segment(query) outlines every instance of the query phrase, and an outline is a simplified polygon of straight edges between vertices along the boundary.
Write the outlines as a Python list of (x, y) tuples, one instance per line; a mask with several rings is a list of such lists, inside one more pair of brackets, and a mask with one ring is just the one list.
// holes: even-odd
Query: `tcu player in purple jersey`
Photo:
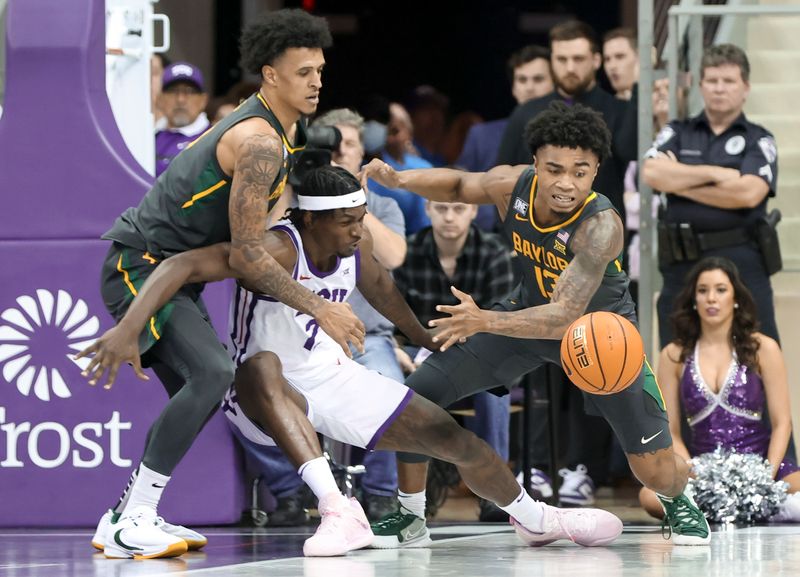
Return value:
[[(464, 481), (476, 494), (499, 505), (533, 533), (539, 527), (527, 524), (545, 504), (536, 503), (518, 484), (508, 467), (487, 444), (462, 427), (444, 410), (404, 386), (350, 360), (311, 319), (267, 296), (241, 288), (234, 303), (231, 324), (237, 364), (236, 379), (222, 406), (227, 417), (246, 437), (259, 444), (280, 446), (319, 499), (322, 521), (315, 535), (306, 540), (303, 553), (310, 556), (340, 555), (365, 545), (387, 546), (376, 541), (360, 505), (340, 494), (312, 427), (331, 438), (362, 447), (417, 452), (456, 464)], [(324, 166), (308, 172), (298, 193), (299, 209), (265, 235), (264, 243), (276, 260), (300, 282), (323, 296), (345, 298), (356, 285), (368, 302), (416, 343), (434, 349), (432, 336), (421, 326), (388, 274), (372, 257), (372, 240), (362, 222), (367, 211), (365, 194), (357, 179), (341, 167)], [(183, 253), (164, 261), (145, 283), (128, 312), (130, 326), (142, 327), (150, 315), (185, 283), (219, 280), (237, 275), (228, 265), (229, 244), (224, 243)], [(563, 537), (587, 545), (607, 545), (622, 532), (622, 523), (613, 514), (593, 508), (558, 513), (564, 531), (547, 533), (541, 545)], [(307, 412), (310, 421), (292, 420), (275, 410), (287, 397)], [(418, 533), (407, 536), (422, 547), (431, 541), (423, 522)]]

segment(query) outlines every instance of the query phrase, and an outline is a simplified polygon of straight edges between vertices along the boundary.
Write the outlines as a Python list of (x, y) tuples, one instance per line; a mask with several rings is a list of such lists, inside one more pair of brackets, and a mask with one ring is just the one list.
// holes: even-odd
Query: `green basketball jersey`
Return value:
[(270, 189), (269, 204), (270, 209), (281, 195), (298, 153), (304, 148), (306, 141), (305, 125), (303, 120), (298, 121), (294, 146), (289, 143), (281, 125), (260, 93), (257, 92), (241, 104), (237, 109), (199, 137), (174, 159), (137, 206), (127, 209), (102, 237), (148, 252), (157, 258), (230, 240), (230, 227), (228, 210), (231, 179), (222, 170), (217, 160), (216, 151), (219, 140), (231, 127), (244, 120), (254, 117), (264, 118), (281, 137), (283, 144), (283, 163)]
[[(537, 179), (532, 167), (522, 173), (515, 186), (504, 223), (504, 227), (519, 260), (522, 273), (522, 296), (526, 307), (549, 303), (559, 276), (575, 256), (570, 247), (571, 240), (580, 224), (600, 212), (607, 210), (616, 210), (608, 198), (596, 192), (592, 192), (574, 214), (560, 223), (550, 226), (537, 225), (534, 210), (534, 201), (537, 190)], [(635, 320), (635, 306), (628, 289), (629, 280), (622, 268), (622, 254), (608, 264), (602, 282), (585, 311), (610, 311)]]

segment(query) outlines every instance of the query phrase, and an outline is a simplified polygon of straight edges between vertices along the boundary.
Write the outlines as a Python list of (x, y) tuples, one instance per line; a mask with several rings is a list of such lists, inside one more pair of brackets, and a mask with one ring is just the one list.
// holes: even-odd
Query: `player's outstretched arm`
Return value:
[(91, 345), (78, 353), (76, 359), (93, 355), (82, 375), (89, 378), (89, 383), (93, 385), (102, 380), (103, 374), (107, 372), (104, 388), (109, 389), (114, 383), (121, 363), (128, 363), (132, 365), (137, 376), (144, 381), (148, 379), (141, 367), (138, 345), (138, 336), (148, 321), (185, 283), (212, 282), (235, 275), (228, 265), (229, 243), (222, 243), (176, 255), (161, 262), (147, 279), (137, 294), (126, 313), (116, 326), (108, 330)]
[(365, 228), (365, 235), (360, 244), (361, 260), (361, 272), (357, 286), (364, 297), (375, 309), (394, 324), (410, 340), (416, 344), (432, 350), (436, 348), (429, 332), (420, 324), (418, 319), (410, 308), (387, 271), (374, 257), (372, 252), (373, 240)]
[(236, 149), (236, 159), (229, 203), (229, 215), (231, 234), (230, 266), (245, 283), (255, 291), (271, 295), (290, 307), (313, 316), (321, 328), (342, 347), (346, 354), (351, 355), (348, 343), (353, 343), (359, 350), (363, 350), (364, 325), (353, 313), (348, 304), (328, 302), (293, 280), (289, 274), (267, 251), (262, 241), (268, 214), (268, 193), (283, 161), (281, 142), (277, 135), (256, 132), (242, 137)]
[(526, 166), (500, 166), (484, 173), (474, 173), (444, 168), (434, 168), (397, 171), (380, 159), (374, 159), (361, 169), (359, 176), (362, 186), (366, 186), (367, 179), (371, 178), (384, 186), (391, 188), (402, 188), (416, 193), (430, 200), (445, 202), (460, 202), (470, 204), (493, 204), (500, 205), (505, 195), (506, 200), (513, 190), (514, 184)]
[(496, 311), (479, 309), (469, 295), (452, 288), (452, 292), (461, 302), (457, 305), (438, 305), (437, 310), (452, 316), (432, 320), (429, 324), (440, 329), (436, 337), (437, 342), (443, 343), (442, 351), (461, 339), (480, 332), (484, 332), (521, 338), (560, 339), (568, 326), (584, 312), (601, 282), (607, 265), (621, 253), (623, 242), (623, 228), (619, 217), (611, 211), (604, 211), (586, 220), (576, 231), (571, 244), (575, 257), (561, 274), (555, 287), (550, 303), (516, 311)]

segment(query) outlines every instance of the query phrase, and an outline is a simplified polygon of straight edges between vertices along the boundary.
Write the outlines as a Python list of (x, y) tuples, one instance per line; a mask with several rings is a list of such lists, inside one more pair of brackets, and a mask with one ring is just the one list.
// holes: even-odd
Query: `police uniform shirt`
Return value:
[[(724, 131), (717, 136), (712, 132), (706, 114), (702, 113), (688, 120), (670, 122), (659, 133), (653, 146), (646, 156), (653, 157), (659, 152), (672, 152), (679, 162), (689, 165), (713, 165), (739, 170), (742, 175), (750, 174), (763, 178), (769, 187), (769, 196), (775, 196), (777, 181), (777, 148), (773, 135), (762, 126), (749, 122), (743, 113)], [(758, 218), (766, 213), (767, 197), (755, 208), (728, 209), (710, 206), (681, 196), (669, 195), (665, 218), (667, 222), (690, 223), (695, 231), (714, 231), (738, 228), (750, 228)]]

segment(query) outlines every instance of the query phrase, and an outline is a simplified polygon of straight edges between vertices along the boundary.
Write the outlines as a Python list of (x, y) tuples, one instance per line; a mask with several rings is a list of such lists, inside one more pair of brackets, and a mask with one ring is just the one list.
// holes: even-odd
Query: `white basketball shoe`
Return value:
[[(155, 519), (156, 526), (166, 533), (183, 539), (187, 544), (189, 550), (198, 550), (205, 546), (208, 541), (205, 536), (193, 530), (183, 526), (168, 523), (160, 516)], [(101, 517), (91, 542), (93, 547), (101, 551), (104, 550), (106, 540), (109, 536), (108, 531), (116, 514), (110, 509)]]
[(181, 538), (169, 534), (157, 526), (157, 517), (154, 510), (146, 506), (139, 506), (126, 512), (115, 522), (109, 522), (104, 543), (104, 555), (108, 558), (126, 558), (143, 559), (180, 556), (188, 550), (188, 544)]

